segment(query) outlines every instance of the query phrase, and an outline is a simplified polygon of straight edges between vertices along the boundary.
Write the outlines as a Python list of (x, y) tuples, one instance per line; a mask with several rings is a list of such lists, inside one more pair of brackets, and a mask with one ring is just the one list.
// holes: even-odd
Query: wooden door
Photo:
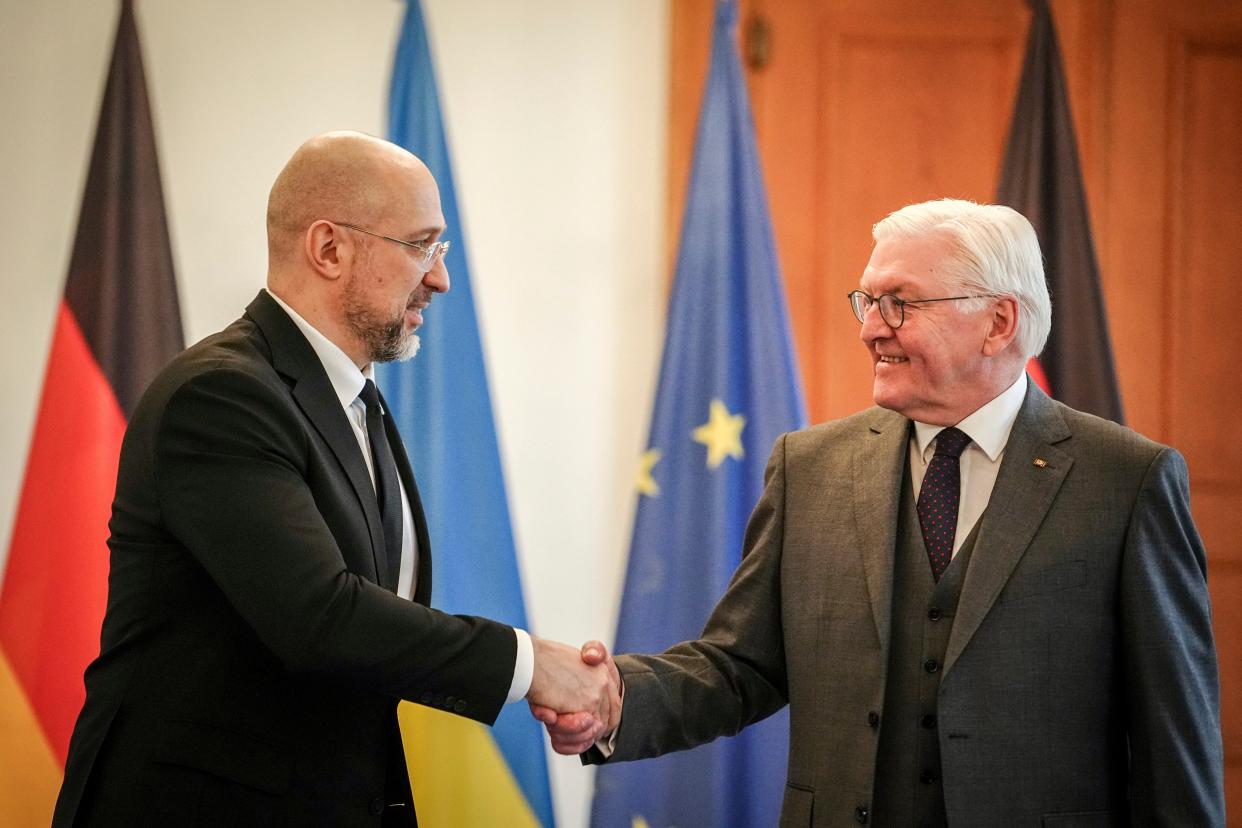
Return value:
[(1242, 254), (1242, 4), (1232, 2), (1129, 0), (1117, 4), (1111, 30), (1114, 42), (1109, 108), (1109, 153), (1104, 191), (1103, 277), (1109, 301), (1124, 402), (1134, 427), (1183, 451), (1191, 471), (1193, 511), (1209, 553), (1209, 576), (1222, 681), (1222, 726), (1226, 756), (1226, 780), (1230, 825), (1242, 825), (1242, 533), (1231, 527), (1242, 512), (1242, 383), (1236, 356), (1242, 353), (1242, 332), (1232, 312)]
[[(1231, 825), (1242, 825), (1242, 534), (1228, 528), (1242, 506), (1242, 380), (1234, 362), (1242, 350), (1242, 329), (1229, 311), (1238, 283), (1227, 275), (1242, 262), (1242, 4), (1232, 0), (1053, 0), (1053, 10), (1063, 51), (1123, 399), (1130, 426), (1184, 452), (1191, 467), (1193, 508), (1207, 546), (1222, 678), (1222, 719)], [(813, 423), (845, 415), (870, 404), (870, 365), (844, 297), (856, 284), (870, 252), (870, 224), (904, 204), (940, 196), (993, 200), (1030, 16), (1023, 0), (742, 0), (743, 54), (767, 53), (767, 61), (746, 71), (797, 346)], [(712, 0), (673, 0), (669, 239), (677, 238), (711, 28)]]

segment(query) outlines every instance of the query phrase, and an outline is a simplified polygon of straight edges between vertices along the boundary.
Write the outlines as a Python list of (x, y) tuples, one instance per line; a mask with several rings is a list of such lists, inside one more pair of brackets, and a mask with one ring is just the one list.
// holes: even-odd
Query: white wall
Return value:
[[(645, 438), (662, 336), (665, 273), (664, 156), (668, 45), (667, 0), (425, 0), (454, 158), (460, 207), (469, 233), (474, 281), (532, 626), (538, 633), (577, 643), (588, 637), (612, 638), (632, 514), (632, 463)], [(403, 3), (381, 0), (138, 0), (138, 18), (155, 118), (187, 341), (195, 341), (233, 320), (262, 283), (265, 268), (262, 226), (267, 188), (289, 154), (306, 136), (347, 126), (382, 135), (388, 73)], [(7, 550), (57, 303), (63, 286), (118, 5), (98, 0), (0, 0), (6, 45), (0, 51), (0, 224), (5, 262), (0, 280), (0, 566)], [(586, 824), (592, 775), (569, 758), (550, 760), (558, 819), (563, 828)]]

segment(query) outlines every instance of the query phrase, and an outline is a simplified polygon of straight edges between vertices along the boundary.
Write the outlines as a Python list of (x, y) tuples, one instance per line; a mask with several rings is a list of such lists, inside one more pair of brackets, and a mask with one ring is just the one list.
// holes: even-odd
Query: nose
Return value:
[(431, 270), (424, 274), (422, 284), (431, 290), (436, 293), (445, 293), (449, 291), (450, 287), (450, 277), (446, 267), (444, 257), (440, 257), (434, 264)]
[(878, 303), (873, 303), (864, 314), (864, 319), (860, 327), (860, 340), (869, 345), (879, 340), (893, 336), (894, 330), (883, 320)]

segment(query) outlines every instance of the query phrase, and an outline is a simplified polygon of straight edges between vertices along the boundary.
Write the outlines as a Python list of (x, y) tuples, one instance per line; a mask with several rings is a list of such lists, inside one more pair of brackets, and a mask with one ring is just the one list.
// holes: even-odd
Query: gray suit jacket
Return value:
[[(1032, 384), (1012, 432), (988, 509), (983, 515), (948, 647), (938, 701), (945, 800), (950, 826), (1159, 824), (1181, 826), (1224, 825), (1217, 665), (1211, 626), (1204, 551), (1189, 510), (1187, 469), (1181, 455), (1114, 424), (1076, 411), (1048, 398)], [(638, 759), (690, 747), (730, 734), (790, 704), (790, 756), (781, 825), (855, 825), (855, 808), (871, 798), (878, 740), (872, 713), (883, 708), (890, 628), (895, 537), (910, 423), (895, 412), (875, 409), (779, 438), (769, 460), (765, 490), (747, 529), (743, 561), (699, 640), (678, 645), (660, 655), (618, 657), (626, 688), (622, 724), (611, 761)]]

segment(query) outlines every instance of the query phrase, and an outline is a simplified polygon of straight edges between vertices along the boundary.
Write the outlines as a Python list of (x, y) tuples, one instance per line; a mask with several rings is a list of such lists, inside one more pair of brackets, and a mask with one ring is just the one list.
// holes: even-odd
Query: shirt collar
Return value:
[[(959, 422), (956, 427), (968, 435), (971, 439), (988, 457), (992, 462), (996, 462), (1006, 445), (1026, 393), (1027, 379), (1024, 371), (1009, 388)], [(933, 440), (945, 427), (915, 421), (914, 435), (917, 451), (926, 459)]]
[(314, 327), (277, 295), (268, 290), (269, 295), (282, 307), (306, 338), (318, 357), (343, 408), (349, 408), (358, 397), (368, 379), (373, 379), (374, 373), (373, 364), (369, 363), (363, 370), (359, 370), (352, 360), (342, 349)]

